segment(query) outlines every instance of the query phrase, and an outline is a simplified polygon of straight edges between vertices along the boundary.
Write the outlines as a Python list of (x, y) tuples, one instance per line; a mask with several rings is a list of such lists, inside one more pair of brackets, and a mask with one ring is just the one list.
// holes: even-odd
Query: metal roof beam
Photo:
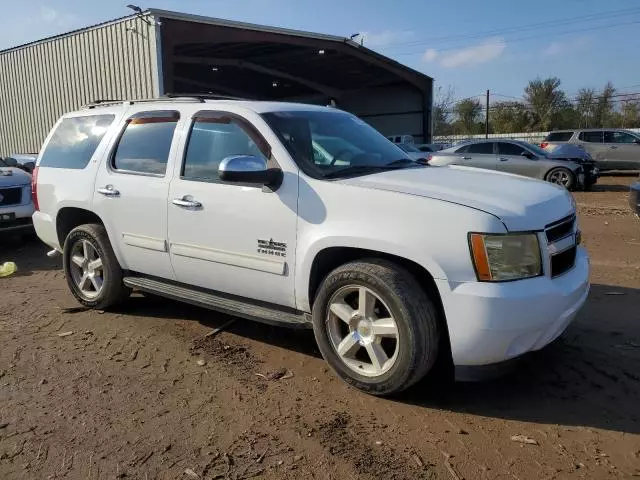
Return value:
[(254, 98), (255, 96), (239, 90), (218, 84), (214, 82), (196, 80), (185, 77), (180, 76), (176, 76), (174, 81), (190, 84), (194, 86), (225, 93), (236, 97), (247, 98)]
[(294, 75), (261, 65), (241, 60), (231, 59), (222, 59), (207, 57), (173, 56), (174, 61), (180, 63), (185, 63), (205, 65), (224, 66), (229, 66), (241, 68), (273, 76), (279, 79), (284, 79), (289, 80), (331, 97), (340, 99), (341, 91)]

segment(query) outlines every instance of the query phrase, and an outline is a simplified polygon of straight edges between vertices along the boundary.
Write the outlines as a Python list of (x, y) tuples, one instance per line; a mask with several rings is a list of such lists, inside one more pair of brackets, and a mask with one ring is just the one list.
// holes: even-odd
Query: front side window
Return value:
[(477, 143), (469, 145), (465, 153), (476, 154), (494, 154), (493, 145), (495, 145), (491, 142), (480, 142), (482, 143)]
[(90, 115), (63, 119), (60, 123), (43, 151), (40, 162), (40, 167), (74, 169), (84, 169), (89, 162), (108, 129), (115, 119), (115, 115)]
[(581, 132), (578, 138), (582, 141), (590, 143), (602, 143), (603, 141), (603, 132), (601, 131), (591, 131), (587, 132)]
[(623, 132), (605, 132), (604, 137), (604, 143), (627, 144), (631, 144), (639, 141), (638, 138), (630, 134)]
[(525, 151), (525, 149), (515, 144), (511, 143), (504, 142), (500, 142), (498, 145), (498, 151), (500, 155), (513, 156), (518, 156), (522, 155)]
[(112, 166), (116, 171), (131, 172), (150, 175), (164, 175), (165, 173), (175, 129), (179, 118), (177, 112), (142, 112), (129, 119), (117, 145), (112, 160)]
[(363, 175), (389, 169), (405, 168), (417, 165), (398, 146), (391, 143), (377, 131), (360, 119), (348, 113), (336, 111), (280, 111), (266, 113), (262, 116), (282, 142), (296, 162), (305, 173), (315, 178), (339, 178), (343, 175)]
[(217, 117), (195, 119), (192, 128), (186, 151), (182, 174), (182, 179), (218, 182), (219, 178), (218, 168), (221, 162), (229, 156), (243, 155), (256, 156), (268, 160), (267, 156), (238, 121), (230, 116), (221, 115)]

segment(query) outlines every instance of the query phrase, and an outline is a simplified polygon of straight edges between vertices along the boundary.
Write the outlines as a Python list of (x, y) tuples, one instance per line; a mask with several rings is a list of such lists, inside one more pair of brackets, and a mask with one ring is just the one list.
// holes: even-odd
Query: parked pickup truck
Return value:
[(459, 367), (490, 366), (544, 347), (564, 331), (586, 300), (589, 289), (589, 261), (579, 233), (575, 203), (566, 189), (529, 178), (464, 167), (431, 167), (411, 160), (403, 151), (357, 117), (335, 109), (299, 104), (203, 99), (198, 97), (96, 104), (62, 116), (48, 136), (39, 155), (33, 185), (36, 208), (34, 222), (38, 237), (61, 254), (69, 289), (82, 305), (103, 310), (123, 302), (134, 289), (272, 324), (313, 329), (321, 354), (344, 380), (368, 393), (383, 395), (401, 391), (424, 377), (440, 356)]

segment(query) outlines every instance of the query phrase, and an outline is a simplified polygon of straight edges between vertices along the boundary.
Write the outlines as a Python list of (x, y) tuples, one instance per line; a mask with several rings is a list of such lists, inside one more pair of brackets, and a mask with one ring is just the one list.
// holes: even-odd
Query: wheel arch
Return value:
[(352, 247), (332, 246), (320, 250), (313, 259), (309, 273), (308, 294), (309, 307), (312, 306), (318, 290), (323, 279), (334, 269), (349, 262), (365, 259), (383, 259), (403, 267), (412, 275), (433, 302), (438, 314), (442, 335), (441, 351), (446, 353), (450, 360), (451, 352), (448, 325), (441, 296), (432, 273), (419, 263), (405, 257), (389, 253), (362, 248)]
[[(70, 232), (75, 228), (81, 225), (88, 224), (99, 224), (106, 227), (105, 223), (99, 215), (87, 209), (79, 207), (67, 206), (62, 208), (57, 212), (56, 219), (56, 232), (60, 247), (64, 248), (65, 239)], [(107, 230), (108, 236), (117, 259), (123, 266), (121, 254), (118, 250), (118, 246)]]

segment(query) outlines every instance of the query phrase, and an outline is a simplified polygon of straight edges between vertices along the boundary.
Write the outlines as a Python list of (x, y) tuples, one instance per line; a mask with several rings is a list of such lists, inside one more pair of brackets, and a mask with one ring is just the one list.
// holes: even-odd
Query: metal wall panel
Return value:
[(133, 17), (0, 52), (0, 157), (12, 153), (37, 153), (51, 126), (63, 114), (98, 99), (119, 99), (150, 98), (158, 95), (160, 87), (157, 70), (156, 33), (152, 18)]

